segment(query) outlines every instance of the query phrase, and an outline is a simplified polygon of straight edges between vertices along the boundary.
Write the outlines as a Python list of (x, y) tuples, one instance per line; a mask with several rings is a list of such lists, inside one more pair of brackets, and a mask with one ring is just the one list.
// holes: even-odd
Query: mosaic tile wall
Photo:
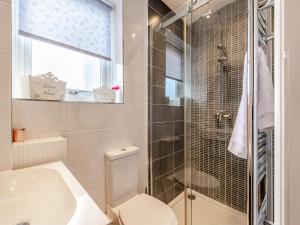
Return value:
[[(149, 136), (148, 141), (149, 165), (149, 181), (150, 193), (167, 204), (183, 191), (183, 183), (184, 145), (184, 109), (181, 101), (181, 106), (173, 106), (166, 95), (167, 63), (171, 59), (166, 52), (167, 44), (166, 29), (152, 29), (151, 26), (168, 14), (172, 14), (171, 10), (160, 0), (149, 0), (148, 12), (149, 16), (149, 59), (148, 81), (149, 99), (148, 106)], [(182, 40), (183, 32), (183, 24), (179, 20), (177, 23), (170, 25), (167, 29), (178, 38)], [(182, 179), (174, 174), (182, 170)]]
[[(194, 22), (192, 28), (192, 92), (191, 115), (191, 148), (192, 188), (208, 197), (218, 201), (242, 212), (246, 212), (247, 206), (247, 162), (231, 154), (227, 149), (237, 114), (242, 92), (243, 67), (247, 44), (247, 5), (246, 0), (238, 0), (220, 10), (220, 17), (216, 13), (208, 19), (203, 17)], [(222, 52), (216, 47), (221, 43), (221, 35), (228, 55), (228, 75), (222, 74), (219, 60)], [(224, 93), (224, 104), (223, 108), (226, 112), (231, 114), (232, 119), (219, 121), (216, 116), (217, 112), (222, 109), (221, 98), (221, 91)], [(224, 76), (224, 87), (221, 89), (221, 76)]]

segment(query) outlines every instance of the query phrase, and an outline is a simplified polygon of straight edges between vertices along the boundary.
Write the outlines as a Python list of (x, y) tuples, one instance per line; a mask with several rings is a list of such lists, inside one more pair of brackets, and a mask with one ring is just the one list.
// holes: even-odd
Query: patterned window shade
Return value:
[(111, 60), (111, 49), (112, 43), (111, 33), (112, 29), (111, 24), (111, 16), (113, 8), (99, 0), (19, 0), (19, 34), (51, 43), (97, 57)]
[(178, 48), (174, 45), (168, 42), (167, 41), (166, 48), (166, 73), (167, 77), (172, 78), (176, 80), (182, 81), (183, 63), (183, 52)]

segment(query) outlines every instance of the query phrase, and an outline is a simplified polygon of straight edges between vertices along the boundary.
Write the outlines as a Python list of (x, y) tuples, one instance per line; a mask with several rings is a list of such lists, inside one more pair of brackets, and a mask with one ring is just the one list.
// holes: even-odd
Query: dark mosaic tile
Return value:
[(174, 123), (174, 135), (177, 136), (184, 135), (184, 122), (182, 121), (177, 121), (175, 122)]
[(171, 138), (163, 140), (155, 142), (154, 142), (151, 144), (152, 160), (156, 160), (163, 157), (167, 156), (173, 153), (173, 139)]
[(158, 68), (154, 68), (153, 66), (152, 73), (152, 85), (161, 86), (161, 87), (165, 87), (166, 79), (166, 74), (165, 70), (160, 69)]
[(168, 121), (166, 122), (173, 121), (173, 110), (172, 106), (166, 105), (153, 105), (153, 109), (152, 107), (153, 113), (153, 122), (163, 122)]
[(156, 196), (157, 198), (167, 204), (171, 202), (175, 197), (175, 186), (174, 186), (170, 188), (164, 192)]
[(184, 190), (184, 185), (181, 183), (176, 183), (175, 186), (175, 197), (176, 197), (181, 194)]
[(174, 152), (178, 152), (179, 151), (184, 150), (184, 136), (177, 136), (175, 137), (174, 138)]
[(171, 122), (165, 122), (161, 123), (153, 123), (152, 126), (152, 140), (153, 142), (165, 139), (170, 138), (173, 136), (173, 123)]
[(176, 168), (183, 165), (184, 163), (184, 151), (180, 151), (180, 152), (175, 153), (174, 158), (175, 168)]
[(184, 107), (182, 106), (175, 106), (173, 107), (174, 115), (174, 120), (182, 120), (183, 122), (184, 118)]
[(165, 88), (156, 86), (153, 86), (151, 87), (152, 91), (152, 103), (155, 104), (167, 104), (169, 103), (169, 99), (170, 98), (166, 97), (166, 92)]
[(158, 32), (154, 31), (153, 34), (153, 47), (164, 52), (166, 51), (166, 38), (164, 33), (160, 32)]
[(153, 172), (153, 179), (155, 179), (160, 176), (164, 175), (174, 169), (174, 158), (172, 154), (171, 156), (165, 157), (157, 160), (153, 162), (152, 168)]
[(153, 66), (160, 69), (165, 70), (166, 68), (166, 56), (165, 52), (155, 48), (153, 48), (152, 51), (152, 58)]
[[(247, 196), (246, 175), (246, 162), (241, 161), (227, 151), (227, 147), (230, 136), (227, 138), (223, 136), (218, 132), (207, 131), (211, 128), (218, 126), (224, 129), (225, 124), (219, 124), (214, 117), (216, 111), (221, 110), (220, 97), (221, 93), (220, 86), (220, 64), (216, 62), (220, 56), (220, 52), (215, 46), (220, 43), (220, 36), (223, 32), (225, 44), (228, 56), (228, 78), (231, 102), (227, 97), (224, 103), (226, 107), (230, 108), (233, 117), (236, 117), (242, 92), (243, 68), (243, 64), (246, 47), (247, 17), (247, 4), (245, 0), (237, 0), (234, 4), (230, 4), (220, 10), (224, 22), (221, 28), (216, 14), (209, 20), (202, 18), (194, 22), (192, 30), (192, 62), (193, 66), (192, 71), (192, 96), (191, 117), (193, 121), (191, 125), (191, 152), (189, 157), (194, 158), (191, 162), (194, 169), (215, 177), (220, 183), (219, 188), (207, 188), (205, 184), (205, 179), (194, 180), (192, 186), (199, 192), (218, 201), (245, 213)], [(175, 131), (180, 127), (175, 125)], [(226, 123), (226, 127), (232, 126)], [(175, 165), (177, 160), (175, 154)], [(235, 118), (231, 123), (234, 124)]]
[(175, 185), (174, 178), (174, 172), (172, 172), (165, 174), (165, 175), (153, 180), (153, 193), (154, 195), (158, 195), (164, 192), (171, 187)]

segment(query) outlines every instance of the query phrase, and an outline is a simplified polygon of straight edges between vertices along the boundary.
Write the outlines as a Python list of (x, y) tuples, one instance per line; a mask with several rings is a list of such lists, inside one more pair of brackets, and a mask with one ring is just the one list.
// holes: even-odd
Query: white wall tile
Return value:
[[(99, 129), (101, 120), (100, 116), (100, 110), (101, 106), (99, 104), (71, 103), (67, 103), (67, 131), (72, 132), (70, 131), (91, 130)], [(105, 107), (105, 105), (102, 106)]]
[(0, 51), (0, 97), (10, 97), (11, 95), (11, 54), (8, 52), (1, 50)]
[(101, 178), (105, 177), (105, 160), (104, 155), (105, 154), (101, 155), (76, 161), (70, 162), (67, 163), (67, 166), (77, 179), (83, 184), (88, 184), (96, 181), (100, 179)]
[(100, 124), (99, 128), (102, 129), (107, 128), (120, 127), (130, 125), (137, 125), (141, 123), (141, 119), (140, 104), (131, 104), (133, 105), (125, 104), (113, 104), (102, 107), (101, 106), (100, 114), (98, 115), (100, 120)]
[(106, 151), (109, 151), (125, 147), (131, 146), (135, 146), (139, 147), (140, 146), (141, 138), (141, 126), (128, 126), (124, 127), (121, 127), (108, 129), (105, 131), (106, 147)]
[(10, 146), (12, 142), (11, 133), (11, 99), (9, 98), (0, 98), (0, 140), (0, 146), (6, 147)]
[[(285, 35), (283, 39), (284, 43), (282, 53), (287, 57), (283, 57), (282, 64), (281, 65), (285, 72), (277, 78), (283, 81), (281, 84), (281, 96), (276, 96), (278, 101), (281, 102), (281, 112), (285, 112), (280, 115), (275, 116), (275, 118), (280, 116), (279, 126), (280, 132), (274, 132), (281, 136), (281, 140), (276, 140), (282, 154), (280, 157), (275, 154), (275, 160), (276, 162), (280, 161), (280, 173), (282, 174), (275, 174), (275, 183), (277, 184), (281, 183), (280, 191), (275, 186), (275, 192), (277, 190), (275, 202), (278, 198), (282, 199), (281, 205), (284, 205), (284, 215), (281, 214), (282, 224), (294, 225), (298, 225), (300, 220), (300, 191), (300, 178), (299, 180), (300, 165), (299, 161), (300, 157), (300, 145), (299, 130), (300, 122), (299, 118), (300, 108), (299, 102), (300, 98), (299, 90), (300, 82), (299, 72), (300, 68), (299, 60), (300, 56), (300, 44), (299, 39), (300, 31), (298, 28), (300, 23), (294, 18), (298, 18), (299, 13), (300, 1), (290, 1), (286, 0), (279, 3), (284, 5), (281, 10), (284, 17), (280, 19), (283, 24), (281, 26), (281, 33)], [(281, 207), (280, 205), (275, 210), (275, 217), (278, 218), (278, 214)], [(278, 192), (283, 190), (284, 192), (284, 197)], [(278, 170), (275, 169), (275, 172), (279, 172)], [(284, 165), (284, 170), (281, 169)], [(277, 37), (275, 34), (275, 41)], [(278, 58), (280, 53), (277, 54)], [(279, 19), (275, 22), (279, 22)], [(275, 123), (275, 129), (277, 128)]]
[(13, 115), (13, 127), (18, 128), (22, 127), (27, 129), (29, 139), (30, 138), (36, 138), (40, 137), (51, 136), (61, 134), (65, 131), (67, 126), (66, 115), (66, 104), (57, 102), (35, 101), (25, 101), (13, 100), (13, 107), (12, 111)]
[(8, 147), (0, 146), (0, 171), (6, 170), (10, 170), (12, 167), (11, 151), (10, 147)]
[(135, 64), (133, 63), (129, 63), (125, 65), (125, 72), (126, 78), (125, 76), (124, 84), (125, 88), (124, 89), (124, 98), (125, 104), (134, 104), (141, 103), (143, 99), (143, 93), (141, 92), (146, 92), (148, 88), (141, 83), (141, 78), (145, 72), (144, 70), (144, 66)]
[(145, 164), (139, 165), (139, 182), (138, 189), (139, 193), (145, 193), (145, 188), (148, 187), (148, 163), (143, 163)]
[(103, 178), (95, 182), (85, 185), (85, 188), (87, 191), (91, 196), (96, 203), (101, 209), (104, 213), (106, 211), (105, 202), (105, 179)]
[(11, 4), (11, 0), (0, 0), (1, 3), (1, 1), (4, 2)]
[(9, 51), (10, 53), (11, 49), (11, 6), (8, 2), (2, 1), (0, 1), (0, 26), (1, 30), (0, 35), (0, 49), (2, 50)]
[[(140, 180), (139, 189), (142, 193), (147, 182), (147, 84), (147, 6), (148, 2), (145, 0), (126, 0), (124, 3), (124, 38), (125, 42), (124, 51), (125, 62), (124, 66), (125, 100), (125, 104), (98, 104), (43, 102), (13, 100), (13, 127), (26, 127), (30, 138), (52, 136), (61, 134), (68, 139), (68, 153), (67, 166), (91, 195), (97, 204), (104, 210), (105, 208), (105, 162), (104, 155), (106, 151), (112, 150), (133, 145), (139, 147), (140, 151), (139, 167), (140, 171), (139, 176)], [(10, 40), (7, 40), (7, 33), (10, 26), (8, 21), (4, 22), (6, 36), (0, 37), (0, 48), (7, 45)], [(0, 19), (8, 17), (9, 4), (5, 3), (0, 0), (0, 11), (7, 14), (4, 16), (0, 14)], [(136, 34), (135, 39), (130, 35), (134, 33)], [(11, 82), (9, 80), (4, 79), (4, 82)]]
[(105, 149), (105, 142), (104, 131), (102, 130), (96, 130), (92, 131), (84, 131), (68, 133), (69, 134), (64, 135), (68, 140), (68, 162), (86, 158), (104, 153)]

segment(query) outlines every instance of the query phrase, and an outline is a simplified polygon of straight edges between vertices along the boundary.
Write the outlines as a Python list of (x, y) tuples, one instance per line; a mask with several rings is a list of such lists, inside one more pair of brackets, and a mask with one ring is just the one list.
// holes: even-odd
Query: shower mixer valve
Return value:
[(216, 117), (220, 123), (221, 122), (222, 122), (223, 119), (228, 120), (230, 121), (232, 117), (231, 114), (232, 113), (226, 113), (226, 112), (225, 110), (221, 110), (217, 112), (216, 113)]

